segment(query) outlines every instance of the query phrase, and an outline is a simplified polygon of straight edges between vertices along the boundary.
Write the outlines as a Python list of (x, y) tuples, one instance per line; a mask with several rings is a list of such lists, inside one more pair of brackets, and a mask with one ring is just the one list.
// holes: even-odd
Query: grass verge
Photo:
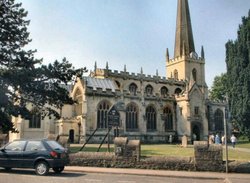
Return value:
[[(144, 156), (159, 156), (188, 157), (193, 157), (194, 155), (194, 149), (192, 145), (190, 145), (186, 148), (184, 148), (178, 145), (160, 144), (142, 144), (141, 147), (141, 155)], [(241, 151), (237, 147), (248, 148), (248, 146), (250, 150), (250, 144), (248, 143), (241, 143), (237, 144), (237, 145), (235, 149), (228, 148), (228, 159), (230, 160), (245, 161), (250, 161), (250, 153)], [(83, 150), (83, 151), (88, 152), (97, 152), (98, 146), (99, 148), (99, 144), (88, 144)], [(70, 147), (70, 148), (71, 153), (78, 152), (81, 147), (81, 145), (75, 145)], [(108, 152), (108, 148), (106, 143), (101, 147), (99, 152)], [(114, 147), (112, 143), (110, 146), (110, 152), (114, 152)], [(225, 150), (224, 148), (223, 154), (223, 158), (226, 159), (225, 154)]]

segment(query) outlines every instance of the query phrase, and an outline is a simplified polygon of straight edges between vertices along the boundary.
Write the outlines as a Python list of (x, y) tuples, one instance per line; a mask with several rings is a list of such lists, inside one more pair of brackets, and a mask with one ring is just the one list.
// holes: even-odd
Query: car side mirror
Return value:
[(4, 148), (0, 148), (1, 153), (2, 152), (5, 152), (5, 149)]

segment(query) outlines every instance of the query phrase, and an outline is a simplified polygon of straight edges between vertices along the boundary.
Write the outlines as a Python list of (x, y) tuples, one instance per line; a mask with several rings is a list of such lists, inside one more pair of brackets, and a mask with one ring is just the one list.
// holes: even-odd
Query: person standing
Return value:
[(235, 147), (235, 146), (237, 139), (234, 135), (233, 133), (230, 139), (233, 147), (234, 149)]
[(221, 138), (222, 145), (226, 144), (225, 143), (225, 136), (224, 134)]
[(213, 134), (212, 133), (209, 137), (209, 144), (214, 144), (214, 142), (215, 138)]
[(215, 139), (215, 144), (220, 144), (220, 138), (218, 134), (216, 134)]

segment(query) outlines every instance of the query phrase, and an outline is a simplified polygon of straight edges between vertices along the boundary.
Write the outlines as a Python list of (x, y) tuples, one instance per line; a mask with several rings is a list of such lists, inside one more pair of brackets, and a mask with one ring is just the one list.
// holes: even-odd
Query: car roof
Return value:
[(12, 141), (55, 141), (55, 140), (43, 138), (42, 139), (36, 138), (29, 138), (25, 139), (16, 139)]

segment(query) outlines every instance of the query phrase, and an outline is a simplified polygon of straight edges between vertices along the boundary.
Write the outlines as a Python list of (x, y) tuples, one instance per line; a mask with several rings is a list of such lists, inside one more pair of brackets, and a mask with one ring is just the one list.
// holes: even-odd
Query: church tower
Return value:
[(205, 67), (204, 50), (202, 46), (200, 56), (196, 53), (192, 29), (188, 0), (178, 0), (177, 16), (175, 37), (174, 58), (171, 59), (169, 55), (168, 48), (166, 54), (166, 69), (168, 78), (173, 78), (176, 80), (182, 80), (186, 82), (186, 86), (182, 91), (181, 95), (176, 95), (177, 125), (177, 131), (180, 136), (187, 135), (190, 141), (197, 140), (203, 140), (207, 138), (208, 134), (208, 122), (206, 116), (206, 111), (207, 87), (205, 80)]
[(169, 56), (168, 49), (166, 55), (166, 70), (168, 78), (173, 78), (179, 80), (185, 80), (189, 82), (196, 83), (200, 87), (206, 86), (205, 79), (205, 73), (204, 69), (205, 65), (204, 52), (203, 48), (201, 48), (201, 56), (199, 57), (195, 50), (194, 40), (193, 35), (190, 14), (188, 0), (178, 0), (177, 20), (176, 23), (175, 45), (174, 54), (174, 58), (170, 59)]

